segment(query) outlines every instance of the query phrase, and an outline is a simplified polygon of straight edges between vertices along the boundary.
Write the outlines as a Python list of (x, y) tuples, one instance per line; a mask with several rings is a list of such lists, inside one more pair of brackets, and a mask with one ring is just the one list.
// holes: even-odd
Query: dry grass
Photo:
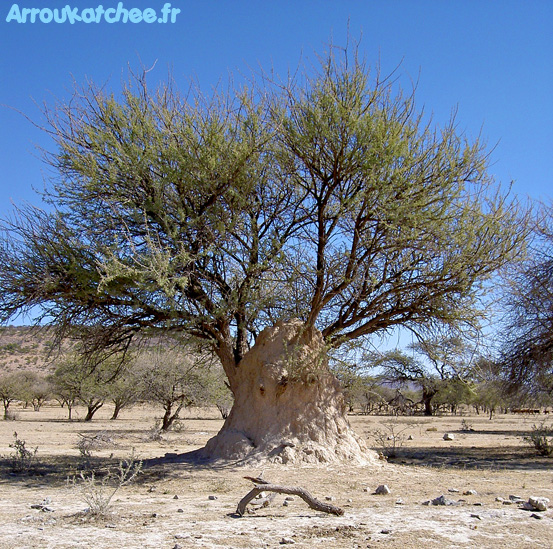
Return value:
[[(399, 418), (354, 416), (349, 419), (358, 433), (367, 438), (391, 422), (404, 438), (393, 461), (369, 468), (342, 466), (311, 468), (305, 467), (265, 466), (264, 477), (276, 483), (303, 486), (317, 498), (334, 497), (333, 503), (346, 509), (343, 518), (314, 512), (297, 498), (284, 507), (282, 495), (269, 507), (239, 519), (233, 516), (238, 501), (252, 486), (243, 476), (258, 476), (262, 471), (249, 468), (200, 466), (177, 457), (203, 445), (222, 426), (216, 412), (192, 411), (184, 421), (184, 431), (164, 435), (159, 441), (150, 436), (157, 412), (147, 407), (122, 412), (120, 420), (109, 421), (111, 410), (101, 409), (93, 423), (66, 422), (66, 411), (49, 405), (40, 411), (17, 409), (18, 422), (0, 422), (0, 480), (0, 548), (168, 548), (179, 547), (234, 548), (277, 548), (284, 537), (293, 539), (297, 548), (334, 548), (379, 547), (407, 549), (425, 547), (533, 548), (550, 546), (553, 533), (553, 512), (540, 513), (541, 521), (514, 505), (505, 506), (495, 498), (512, 495), (553, 497), (553, 459), (538, 456), (522, 438), (530, 433), (537, 418), (503, 415), (491, 421), (484, 417)], [(122, 486), (111, 502), (110, 512), (98, 518), (83, 512), (85, 506), (74, 488), (65, 481), (84, 470), (100, 476), (128, 456), (133, 447), (144, 463), (143, 472), (131, 485)], [(30, 448), (38, 447), (35, 464), (27, 474), (14, 474), (8, 465), (14, 429)], [(94, 448), (85, 461), (78, 449), (79, 440), (99, 434), (110, 442)], [(425, 506), (421, 503), (444, 494), (452, 500), (466, 500), (456, 507)], [(382, 497), (372, 494), (379, 484), (387, 484), (393, 492)], [(474, 431), (462, 431), (463, 418), (470, 423)], [(444, 432), (454, 433), (454, 441), (443, 441)], [(467, 490), (475, 490), (477, 495), (462, 495)], [(169, 453), (169, 459), (155, 460)]]

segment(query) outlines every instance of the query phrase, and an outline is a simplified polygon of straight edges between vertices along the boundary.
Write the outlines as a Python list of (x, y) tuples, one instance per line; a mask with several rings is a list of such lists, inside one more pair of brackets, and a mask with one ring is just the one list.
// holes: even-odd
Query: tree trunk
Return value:
[(102, 401), (98, 401), (96, 402), (92, 401), (87, 403), (87, 414), (85, 418), (84, 419), (85, 423), (91, 421), (95, 413), (103, 406), (104, 402)]
[(301, 322), (296, 320), (287, 323), (281, 322), (263, 331), (258, 337), (255, 344), (240, 362), (230, 382), (235, 398), (234, 405), (220, 432), (210, 440), (202, 452), (202, 456), (214, 459), (239, 460), (245, 462), (270, 461), (280, 463), (304, 462), (313, 463), (326, 463), (345, 460), (361, 464), (373, 462), (377, 457), (352, 430), (346, 418), (346, 407), (339, 383), (329, 370), (323, 338), (317, 330), (307, 330)]
[(434, 390), (423, 387), (422, 401), (424, 406), (424, 416), (432, 416), (434, 411), (432, 404), (432, 400), (436, 393)]
[(114, 400), (114, 410), (110, 420), (117, 420), (118, 416), (120, 412), (123, 407), (123, 404), (120, 402), (116, 400), (115, 402)]

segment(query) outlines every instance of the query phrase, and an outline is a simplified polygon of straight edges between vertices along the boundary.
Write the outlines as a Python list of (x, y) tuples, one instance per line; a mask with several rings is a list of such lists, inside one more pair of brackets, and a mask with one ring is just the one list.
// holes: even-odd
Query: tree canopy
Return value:
[(416, 109), (413, 93), (404, 94), (391, 79), (381, 78), (354, 55), (330, 52), (315, 71), (307, 71), (284, 83), (261, 77), (240, 89), (204, 95), (195, 88), (182, 97), (170, 82), (151, 92), (145, 75), (131, 78), (119, 96), (89, 85), (44, 113), (56, 148), (44, 157), (56, 173), (45, 194), (49, 209), (21, 206), (3, 226), (0, 256), (0, 319), (6, 321), (21, 311), (40, 306), (45, 317), (61, 328), (93, 327), (97, 345), (122, 344), (145, 327), (179, 330), (212, 343), (232, 384), (233, 371), (262, 329), (281, 319), (298, 318), (321, 331), (329, 347), (401, 325), (415, 329), (438, 323), (476, 323), (479, 313), (478, 302), (485, 280), (520, 251), (524, 238), (519, 207), (502, 192), (488, 173), (488, 152), (481, 140), (469, 140), (457, 127), (454, 119), (439, 129)]
[(526, 391), (534, 394), (544, 392), (550, 396), (553, 395), (553, 215), (553, 206), (542, 206), (535, 232), (535, 238), (529, 258), (515, 271), (510, 280), (510, 287), (505, 300), (507, 315), (499, 362), (512, 389)]

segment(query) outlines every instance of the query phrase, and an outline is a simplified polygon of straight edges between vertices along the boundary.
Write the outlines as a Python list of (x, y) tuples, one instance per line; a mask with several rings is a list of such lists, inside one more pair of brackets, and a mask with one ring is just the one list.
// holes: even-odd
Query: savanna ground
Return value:
[[(111, 410), (102, 408), (91, 423), (66, 421), (67, 410), (48, 405), (39, 412), (15, 407), (17, 421), (0, 421), (0, 548), (197, 548), (276, 548), (293, 541), (296, 547), (338, 548), (379, 547), (410, 549), (425, 547), (524, 548), (553, 547), (553, 510), (535, 513), (502, 503), (495, 498), (542, 496), (553, 500), (553, 458), (539, 458), (522, 439), (540, 419), (529, 416), (501, 415), (491, 420), (484, 416), (405, 417), (349, 416), (355, 430), (376, 449), (373, 431), (404, 438), (396, 459), (366, 467), (339, 465), (308, 467), (275, 465), (259, 466), (204, 466), (176, 456), (199, 448), (220, 429), (221, 421), (215, 412), (191, 410), (180, 424), (179, 428), (156, 440), (154, 428), (157, 411), (138, 407), (123, 411), (117, 421), (109, 421)], [(97, 488), (103, 471), (131, 455), (132, 449), (144, 461), (142, 474), (116, 493), (106, 516), (97, 519), (87, 512), (78, 471), (95, 469)], [(244, 476), (260, 476), (272, 482), (305, 488), (317, 498), (345, 509), (341, 518), (312, 510), (298, 497), (284, 505), (285, 496), (278, 495), (271, 505), (239, 518), (235, 513), (237, 503), (253, 486)], [(28, 473), (12, 473), (9, 457), (14, 455), (14, 431), (30, 451), (37, 447), (36, 460)], [(100, 435), (87, 460), (76, 447), (83, 438)], [(441, 494), (458, 504), (449, 506), (423, 505)], [(377, 485), (386, 484), (392, 491), (387, 495), (374, 495)], [(442, 439), (445, 432), (454, 433), (452, 442)], [(84, 417), (83, 409), (77, 409), (73, 418)], [(393, 446), (393, 441), (384, 436), (384, 445)], [(67, 482), (77, 474), (76, 484)]]

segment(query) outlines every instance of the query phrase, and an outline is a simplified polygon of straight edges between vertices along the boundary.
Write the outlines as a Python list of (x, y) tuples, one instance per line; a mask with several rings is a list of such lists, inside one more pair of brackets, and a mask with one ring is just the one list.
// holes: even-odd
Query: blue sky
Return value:
[[(252, 68), (273, 68), (282, 75), (302, 61), (313, 63), (331, 40), (338, 45), (346, 44), (348, 28), (353, 39), (361, 37), (361, 51), (371, 66), (380, 61), (383, 72), (391, 72), (399, 63), (403, 81), (418, 80), (417, 103), (433, 114), (437, 123), (444, 123), (456, 106), (458, 126), (472, 137), (482, 133), (493, 150), (491, 171), (504, 185), (514, 180), (514, 192), (549, 201), (552, 195), (553, 148), (553, 0), (357, 0), (297, 0), (293, 1), (247, 0), (172, 0), (172, 6), (181, 10), (174, 23), (79, 23), (5, 22), (14, 2), (1, 0), (0, 34), (2, 43), (0, 58), (0, 103), (21, 111), (40, 123), (39, 104), (69, 97), (73, 78), (81, 84), (86, 77), (117, 91), (128, 67), (157, 64), (150, 77), (161, 81), (171, 69), (178, 84), (184, 89), (192, 76), (206, 92), (232, 71), (237, 81)], [(11, 202), (37, 201), (31, 188), (42, 188), (45, 168), (34, 146), (51, 147), (49, 138), (18, 113), (2, 105), (0, 112), (1, 141), (0, 218), (12, 210)], [(118, 0), (21, 0), (19, 8), (61, 8), (67, 4), (75, 8), (117, 7)], [(124, 8), (156, 9), (160, 13), (164, 0), (125, 0)]]

